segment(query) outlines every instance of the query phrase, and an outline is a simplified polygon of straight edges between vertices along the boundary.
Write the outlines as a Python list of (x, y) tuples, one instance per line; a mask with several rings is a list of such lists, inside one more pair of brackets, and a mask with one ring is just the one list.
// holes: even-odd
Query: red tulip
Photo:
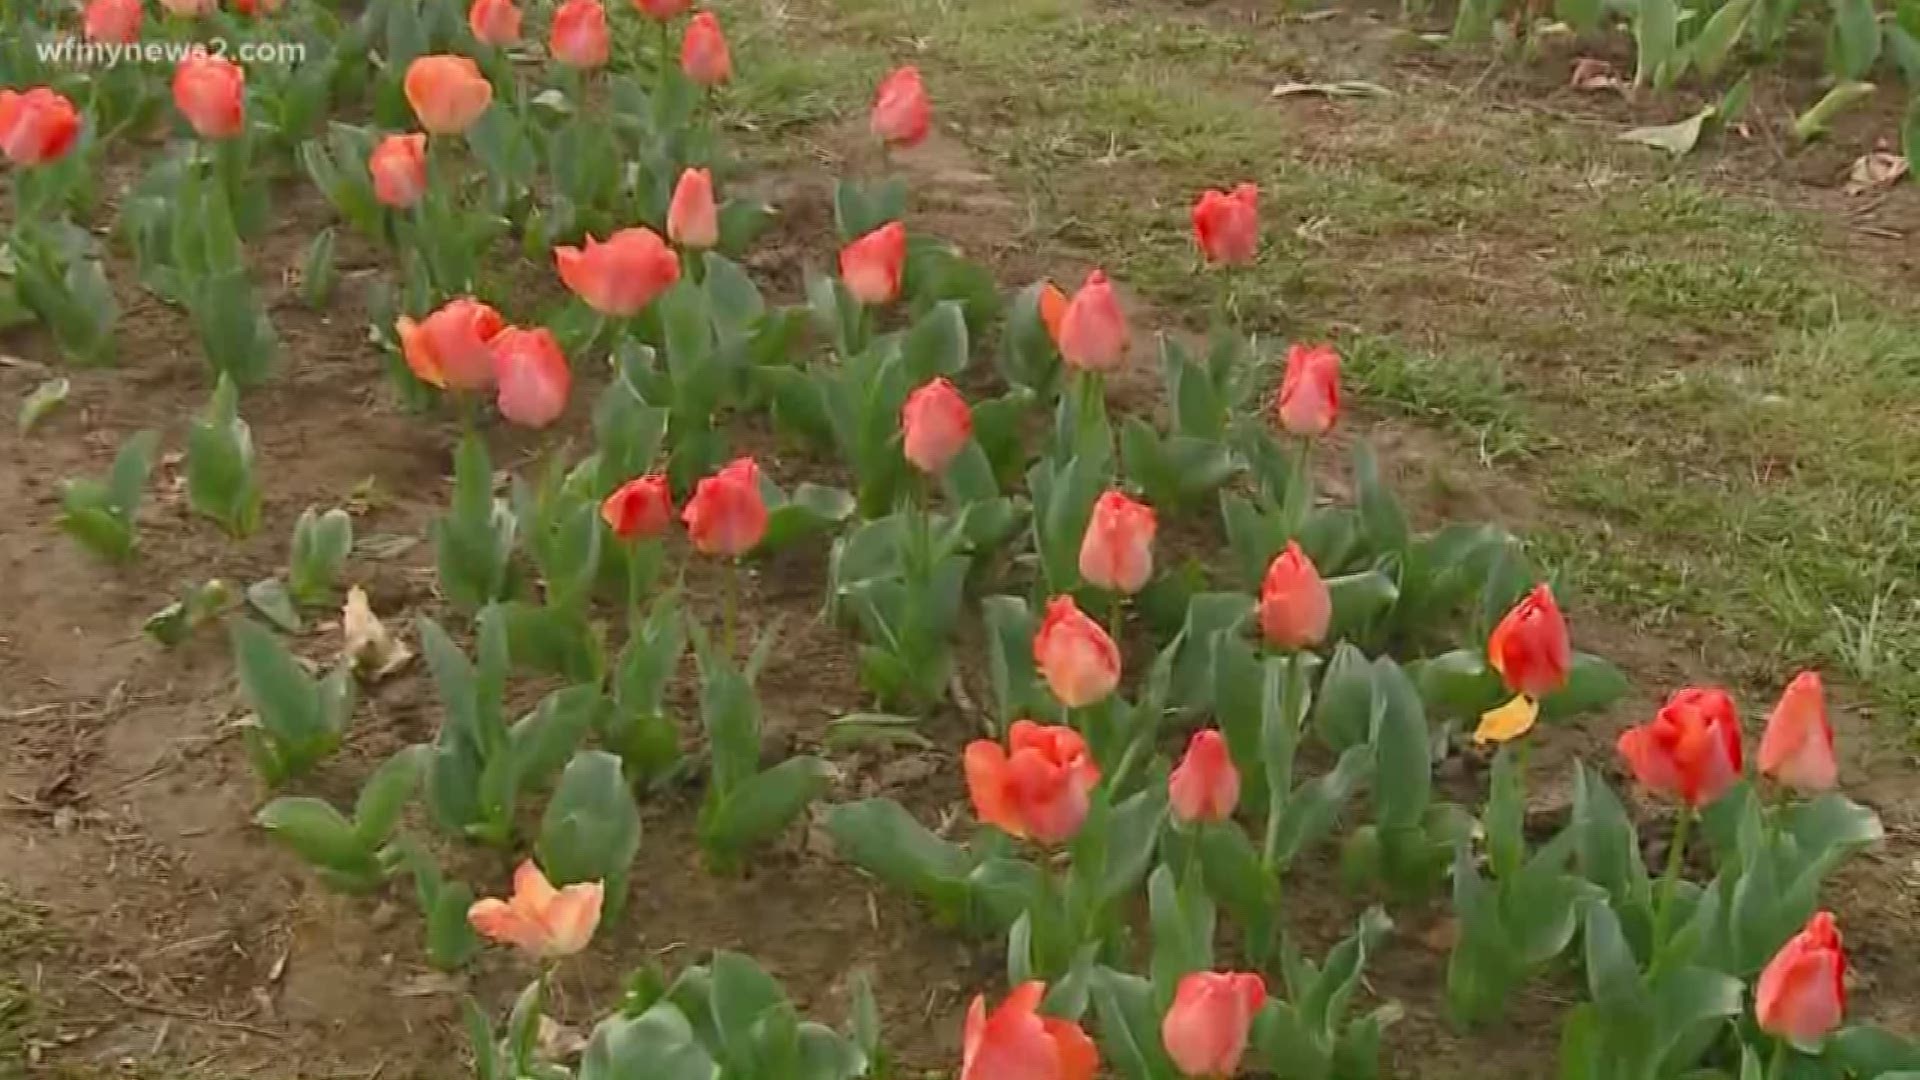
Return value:
[(549, 42), (549, 52), (556, 61), (577, 69), (594, 69), (606, 64), (610, 55), (610, 34), (604, 9), (598, 0), (566, 0), (554, 13)]
[(1157, 526), (1154, 510), (1117, 491), (1109, 490), (1096, 501), (1079, 553), (1079, 572), (1088, 582), (1108, 591), (1126, 594), (1137, 593), (1147, 582), (1153, 570), (1152, 548)]
[(497, 405), (502, 415), (511, 422), (536, 429), (548, 426), (564, 412), (571, 385), (571, 373), (566, 359), (552, 332), (543, 326), (530, 330), (509, 326), (492, 339), (491, 347), (498, 390)]
[(1230, 195), (1213, 189), (1205, 191), (1192, 209), (1192, 222), (1196, 242), (1207, 260), (1214, 263), (1240, 264), (1252, 261), (1257, 251), (1259, 232), (1257, 204), (1258, 188), (1250, 183), (1239, 184)]
[(701, 479), (681, 516), (696, 550), (709, 555), (736, 556), (744, 554), (758, 544), (766, 531), (768, 515), (759, 484), (759, 469), (752, 457), (740, 457), (714, 475)]
[(901, 418), (904, 456), (917, 468), (930, 476), (942, 472), (965, 446), (971, 436), (972, 422), (970, 410), (965, 400), (947, 378), (935, 378), (912, 392), (904, 404)]
[(473, 0), (468, 13), (468, 24), (475, 38), (483, 44), (497, 48), (503, 48), (517, 43), (521, 38), (522, 13), (511, 0)]
[(890, 145), (910, 148), (924, 141), (930, 131), (931, 107), (918, 68), (909, 65), (898, 68), (885, 77), (879, 85), (870, 116), (870, 131)]
[(68, 99), (50, 88), (38, 87), (22, 93), (11, 90), (0, 90), (0, 152), (15, 165), (29, 167), (50, 163), (64, 156), (76, 141), (81, 123), (79, 113)]
[(493, 341), (506, 327), (496, 309), (469, 297), (453, 299), (418, 323), (404, 316), (397, 320), (396, 329), (408, 367), (423, 381), (440, 388), (467, 391), (485, 390), (495, 382)]
[(1236, 1074), (1246, 1049), (1250, 1027), (1266, 1000), (1266, 985), (1258, 974), (1202, 971), (1181, 977), (1171, 1006), (1161, 1025), (1161, 1040), (1169, 1056), (1184, 1076), (1196, 1078), (1227, 1078)]
[(1240, 776), (1231, 758), (1224, 736), (1216, 729), (1202, 729), (1193, 735), (1182, 760), (1169, 776), (1169, 799), (1175, 819), (1188, 823), (1226, 820), (1232, 815), (1240, 795)]
[(1490, 634), (1487, 649), (1489, 663), (1500, 675), (1509, 690), (1538, 700), (1566, 685), (1571, 661), (1569, 638), (1564, 618), (1548, 586), (1541, 583), (1512, 608)]
[(1285, 372), (1276, 408), (1281, 427), (1294, 435), (1311, 438), (1324, 435), (1335, 423), (1339, 410), (1339, 355), (1330, 345), (1296, 345), (1289, 347)]
[(243, 16), (252, 17), (258, 14), (271, 14), (279, 11), (284, 4), (285, 0), (231, 0), (231, 5), (234, 11)]
[(245, 75), (239, 65), (220, 57), (205, 53), (194, 53), (178, 65), (172, 85), (173, 98), (177, 108), (200, 138), (211, 140), (223, 140), (240, 134), (244, 127), (244, 107)]
[(426, 154), (426, 135), (418, 133), (388, 136), (373, 150), (368, 163), (376, 197), (382, 204), (398, 209), (409, 209), (419, 202), (427, 189)]
[(1067, 296), (1059, 287), (1049, 280), (1044, 285), (1039, 297), (1039, 313), (1043, 324), (1047, 329), (1049, 336), (1058, 348), (1065, 315), (1070, 302)]
[(1117, 646), (1101, 626), (1081, 612), (1071, 596), (1063, 595), (1051, 599), (1033, 644), (1035, 660), (1053, 695), (1069, 709), (1086, 707), (1105, 699), (1116, 688), (1121, 672), (1121, 659)]
[(1802, 672), (1790, 683), (1771, 715), (1764, 732), (1759, 750), (1759, 768), (1763, 774), (1804, 793), (1830, 790), (1837, 782), (1838, 766), (1834, 749), (1834, 736), (1826, 713), (1822, 680), (1817, 672), (1809, 670)]
[(691, 0), (634, 0), (634, 7), (647, 17), (664, 22), (676, 17), (691, 6)]
[(990, 740), (975, 740), (965, 749), (964, 766), (969, 792), (978, 819), (1014, 837), (1050, 844), (1062, 844), (1077, 834), (1089, 810), (1089, 794), (1101, 776), (1082, 737), (1070, 727), (1040, 725), (1025, 719), (1014, 722), (1009, 729), (1007, 749)]
[(891, 302), (899, 295), (906, 254), (906, 232), (903, 225), (897, 221), (888, 223), (848, 244), (840, 253), (841, 276), (849, 292), (862, 304), (877, 305)]
[(682, 171), (670, 203), (667, 222), (668, 237), (684, 248), (705, 249), (715, 246), (719, 238), (718, 220), (710, 172), (705, 169), (689, 169)]
[(1259, 606), (1259, 621), (1264, 638), (1277, 649), (1298, 650), (1319, 644), (1326, 637), (1331, 617), (1330, 593), (1312, 561), (1296, 542), (1290, 541), (1286, 549), (1272, 561), (1263, 580)]
[(1769, 1034), (1801, 1045), (1813, 1044), (1840, 1025), (1845, 1009), (1845, 952), (1831, 912), (1821, 911), (1815, 913), (1803, 929), (1786, 943), (1761, 972), (1755, 994), (1758, 1025)]
[(659, 236), (643, 226), (619, 230), (602, 243), (588, 235), (583, 249), (566, 245), (553, 249), (558, 271), (566, 286), (597, 312), (617, 319), (635, 315), (680, 279), (679, 257)]
[(549, 960), (569, 956), (586, 948), (599, 921), (605, 891), (602, 882), (577, 883), (556, 890), (531, 859), (522, 863), (514, 875), (512, 896), (506, 900), (484, 898), (471, 905), (467, 920), (482, 936), (518, 947), (533, 956)]
[(404, 80), (405, 95), (421, 124), (429, 133), (445, 135), (464, 133), (491, 105), (493, 88), (474, 61), (462, 56), (437, 54), (419, 57), (410, 64)]
[(1618, 750), (1641, 785), (1699, 808), (1714, 802), (1739, 779), (1742, 768), (1741, 733), (1734, 702), (1720, 689), (1685, 688), (1674, 694), (1650, 723), (1629, 729), (1618, 738)]
[(1035, 981), (1016, 987), (999, 1008), (989, 1014), (984, 996), (974, 998), (964, 1023), (963, 1062), (958, 1080), (1093, 1080), (1100, 1064), (1096, 1047), (1077, 1023), (1037, 1014), (1046, 992), (1045, 983)]
[(717, 18), (710, 12), (700, 12), (693, 17), (684, 34), (681, 55), (682, 70), (691, 82), (704, 87), (712, 87), (728, 82), (733, 74), (729, 48)]
[(83, 12), (83, 34), (87, 41), (106, 43), (131, 44), (139, 39), (144, 17), (141, 0), (89, 0)]
[(1069, 302), (1062, 316), (1058, 337), (1058, 345), (1064, 361), (1075, 368), (1099, 372), (1116, 370), (1124, 362), (1130, 339), (1128, 324), (1105, 274), (1099, 270), (1093, 270)]
[(625, 540), (658, 537), (669, 528), (674, 510), (669, 482), (664, 475), (655, 473), (628, 481), (606, 498), (601, 507), (602, 518), (618, 537)]

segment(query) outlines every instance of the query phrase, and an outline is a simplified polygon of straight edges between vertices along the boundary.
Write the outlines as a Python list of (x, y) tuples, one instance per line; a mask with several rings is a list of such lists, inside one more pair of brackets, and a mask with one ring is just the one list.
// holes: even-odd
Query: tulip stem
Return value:
[(1124, 596), (1116, 592), (1111, 599), (1108, 630), (1110, 638), (1114, 644), (1116, 651), (1120, 649), (1124, 617)]
[(1686, 848), (1695, 814), (1691, 806), (1682, 805), (1673, 835), (1666, 869), (1662, 878), (1660, 895), (1656, 907), (1652, 941), (1652, 955), (1657, 959), (1665, 943), (1673, 902), (1684, 861)]
[(739, 564), (737, 559), (730, 559), (727, 563), (727, 570), (723, 601), (723, 639), (727, 658), (730, 663), (736, 658), (736, 611), (738, 606), (739, 576)]
[(1783, 1080), (1786, 1074), (1786, 1065), (1791, 1053), (1788, 1041), (1780, 1038), (1776, 1043), (1767, 1074), (1767, 1080)]
[(1129, 742), (1117, 766), (1109, 779), (1109, 792), (1116, 798), (1120, 795), (1122, 783), (1129, 778), (1145, 740), (1135, 738)]

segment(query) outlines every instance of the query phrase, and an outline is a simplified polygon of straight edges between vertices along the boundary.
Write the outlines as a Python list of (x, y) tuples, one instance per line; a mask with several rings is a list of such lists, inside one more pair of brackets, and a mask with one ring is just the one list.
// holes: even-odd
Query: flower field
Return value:
[[(0, 1067), (28, 1076), (1043, 1080), (1556, 1076), (1571, 1080), (1895, 1080), (1920, 1074), (1920, 976), (1909, 969), (1914, 806), (1902, 711), (1914, 701), (1910, 437), (1920, 395), (1904, 238), (1920, 216), (1893, 150), (1918, 127), (1863, 80), (1920, 58), (1907, 13), (1837, 4), (1828, 22), (1773, 3), (1555, 11), (1464, 5), (1441, 35), (1412, 7), (1389, 40), (1374, 17), (1020, 2), (704, 6), (682, 0), (20, 1), (0, 42), (0, 149), (9, 183), (0, 264), (0, 388), (19, 408), (0, 467)], [(1846, 175), (1845, 212), (1784, 186), (1870, 129), (1881, 137)], [(1718, 184), (1790, 135), (1803, 143), (1745, 204)], [(1577, 78), (1533, 114), (1516, 107), (1535, 68), (1572, 63)], [(1663, 174), (1648, 145), (1715, 155), (1696, 177)], [(1815, 103), (1793, 47), (1829, 35)], [(1627, 129), (1596, 151), (1565, 133), (1598, 122)], [(1697, 107), (1685, 148), (1651, 121)], [(1463, 352), (1485, 344), (1521, 367), (1510, 379)], [(1490, 94), (1485, 110), (1394, 99)], [(1566, 116), (1599, 87), (1622, 104)]]

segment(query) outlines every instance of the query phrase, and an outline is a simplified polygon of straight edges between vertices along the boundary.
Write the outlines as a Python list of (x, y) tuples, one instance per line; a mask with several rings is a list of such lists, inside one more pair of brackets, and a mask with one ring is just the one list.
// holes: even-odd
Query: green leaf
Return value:
[(1160, 1080), (1175, 1075), (1161, 1045), (1159, 1011), (1155, 1006), (1154, 985), (1136, 976), (1102, 966), (1095, 969), (1092, 980), (1092, 998), (1098, 1022), (1095, 1029), (1104, 1059), (1116, 1072), (1130, 1080)]
[(511, 729), (507, 753), (511, 756), (514, 787), (522, 790), (545, 779), (569, 760), (578, 745), (595, 723), (604, 704), (599, 685), (590, 684), (564, 688), (546, 695), (531, 713), (523, 717)]
[[(1707, 121), (1717, 113), (1715, 107), (1709, 105), (1684, 120), (1671, 124), (1635, 128), (1616, 136), (1621, 141), (1643, 144), (1664, 150), (1677, 157), (1689, 153), (1697, 144)], [(1671, 0), (1648, 0), (1650, 4), (1671, 3)]]
[(269, 802), (255, 817), (256, 822), (301, 857), (317, 866), (341, 872), (371, 871), (374, 846), (366, 842), (351, 823), (323, 800), (303, 797), (282, 797)]
[(1498, 675), (1487, 665), (1484, 655), (1477, 650), (1459, 649), (1417, 663), (1413, 675), (1423, 701), (1431, 712), (1444, 718), (1474, 722), (1485, 711), (1501, 703), (1505, 693)]
[(1540, 706), (1542, 715), (1550, 719), (1559, 719), (1603, 710), (1624, 696), (1631, 687), (1625, 674), (1609, 661), (1589, 653), (1577, 652), (1572, 657), (1567, 683), (1559, 690), (1541, 699)]
[(1674, 0), (1640, 0), (1635, 9), (1633, 28), (1637, 49), (1637, 59), (1634, 86), (1650, 85), (1662, 89), (1671, 86), (1678, 76), (1675, 61), (1678, 37), (1679, 12)]
[(1576, 767), (1571, 827), (1579, 837), (1576, 847), (1576, 863), (1582, 875), (1607, 890), (1615, 904), (1645, 903), (1649, 896), (1650, 886), (1640, 852), (1637, 833), (1618, 798), (1601, 776), (1580, 762)]
[(279, 578), (269, 578), (253, 583), (245, 592), (250, 605), (278, 628), (289, 633), (299, 633), (303, 627), (303, 622), (288, 593), (286, 585)]
[(856, 505), (853, 497), (844, 490), (802, 482), (785, 502), (770, 509), (766, 532), (755, 550), (759, 552), (779, 551), (803, 539), (828, 532), (852, 515)]
[(1873, 0), (1830, 0), (1833, 16), (1829, 29), (1827, 56), (1827, 72), (1840, 81), (1861, 80), (1869, 74), (1882, 49), (1882, 35)]
[(777, 982), (749, 957), (722, 950), (715, 953), (712, 963), (710, 1007), (722, 1057), (730, 1061), (751, 1060), (757, 1040), (755, 1030), (764, 1015), (789, 1005)]
[(1876, 88), (1872, 83), (1852, 81), (1838, 83), (1817, 103), (1796, 119), (1793, 130), (1797, 139), (1802, 142), (1810, 141), (1825, 133), (1833, 119), (1848, 108), (1872, 95)]
[(901, 354), (911, 383), (916, 387), (938, 376), (951, 378), (961, 374), (970, 358), (967, 328), (960, 303), (949, 300), (939, 303), (909, 329), (901, 345)]
[(19, 409), (17, 423), (17, 433), (23, 437), (29, 434), (34, 428), (67, 400), (71, 386), (70, 379), (62, 377), (43, 382), (24, 398)]
[(346, 511), (336, 508), (320, 514), (309, 508), (303, 511), (296, 524), (289, 563), (289, 590), (295, 600), (302, 604), (317, 605), (327, 602), (353, 546), (352, 519)]
[[(241, 684), (255, 711), (263, 735), (278, 753), (284, 773), (265, 777), (271, 784), (305, 770), (338, 745), (340, 732), (335, 723), (335, 708), (323, 698), (322, 688), (297, 662), (272, 633), (246, 619), (234, 621), (231, 632), (232, 644)], [(350, 681), (344, 692), (351, 698)]]
[(1712, 14), (1700, 32), (1687, 46), (1692, 64), (1707, 79), (1717, 78), (1734, 46), (1743, 36), (1756, 9), (1758, 0), (1731, 0)]
[(590, 750), (578, 752), (566, 766), (542, 817), (536, 849), (540, 863), (556, 886), (593, 881), (605, 882), (610, 910), (616, 917), (624, 901), (629, 869), (640, 847), (642, 830), (640, 815), (625, 779), (620, 758), (604, 751)]
[(616, 1014), (598, 1023), (580, 1062), (579, 1080), (623, 1080), (644, 1075), (649, 1080), (718, 1080), (719, 1067), (700, 1044), (686, 1017), (670, 1003), (660, 1001), (636, 1018)]
[(1389, 658), (1383, 657), (1374, 662), (1375, 689), (1383, 701), (1372, 734), (1377, 773), (1375, 799), (1382, 828), (1418, 828), (1429, 806), (1432, 777), (1432, 751), (1429, 731), (1420, 698), (1402, 669)]
[(1149, 876), (1148, 890), (1153, 947), (1152, 962), (1152, 981), (1157, 988), (1172, 988), (1185, 974), (1212, 969), (1215, 920), (1213, 902), (1196, 879), (1182, 888), (1170, 867), (1163, 864)]
[(1917, 92), (1910, 102), (1904, 117), (1901, 131), (1903, 152), (1909, 161), (1920, 160), (1920, 92)]
[(1409, 530), (1404, 514), (1398, 502), (1382, 480), (1377, 460), (1370, 445), (1364, 441), (1355, 442), (1353, 454), (1354, 483), (1363, 533), (1371, 549), (1382, 554), (1404, 552), (1408, 544)]
[(1593, 904), (1588, 907), (1585, 928), (1585, 965), (1589, 997), (1604, 1010), (1636, 1009), (1643, 1002), (1646, 992), (1634, 954), (1623, 933), (1619, 920), (1610, 904)]
[(1343, 641), (1336, 648), (1323, 674), (1312, 719), (1313, 725), (1322, 742), (1336, 752), (1368, 743), (1375, 720), (1377, 698), (1373, 666), (1359, 649)]
[(326, 306), (338, 282), (338, 268), (335, 260), (336, 230), (328, 226), (316, 234), (306, 250), (302, 260), (300, 285), (302, 298), (311, 308), (320, 309)]
[(701, 834), (704, 847), (734, 855), (755, 844), (766, 841), (785, 829), (811, 802), (824, 792), (834, 770), (824, 760), (809, 756), (796, 756), (736, 784), (702, 823)]
[(1155, 839), (1159, 833), (1166, 813), (1166, 793), (1163, 785), (1148, 786), (1115, 806), (1107, 823), (1105, 867), (1099, 883), (1097, 897), (1101, 903), (1112, 902), (1132, 890), (1139, 882), (1152, 862), (1156, 849)]
[(360, 842), (369, 849), (377, 847), (389, 839), (405, 806), (417, 789), (430, 752), (425, 745), (411, 745), (393, 754), (366, 780), (355, 805), (353, 829)]
[(822, 823), (840, 856), (895, 888), (936, 899), (964, 881), (971, 867), (966, 850), (931, 833), (897, 802), (885, 799), (871, 799), (829, 807)]
[(1369, 571), (1331, 578), (1326, 581), (1332, 604), (1332, 617), (1328, 637), (1335, 639), (1356, 634), (1393, 606), (1399, 595), (1399, 590), (1393, 579), (1378, 571)]

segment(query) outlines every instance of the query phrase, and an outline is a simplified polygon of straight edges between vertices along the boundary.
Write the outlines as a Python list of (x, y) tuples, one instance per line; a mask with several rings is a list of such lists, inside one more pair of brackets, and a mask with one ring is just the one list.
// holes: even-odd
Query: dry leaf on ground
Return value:
[(344, 641), (342, 656), (349, 661), (357, 672), (376, 681), (386, 678), (404, 667), (413, 657), (413, 651), (389, 631), (373, 612), (364, 589), (356, 585), (350, 589), (342, 613), (342, 626)]
[(1886, 150), (1876, 150), (1860, 157), (1851, 166), (1845, 190), (1848, 195), (1859, 195), (1868, 193), (1889, 185), (1904, 177), (1909, 172), (1909, 161), (1903, 156)]

